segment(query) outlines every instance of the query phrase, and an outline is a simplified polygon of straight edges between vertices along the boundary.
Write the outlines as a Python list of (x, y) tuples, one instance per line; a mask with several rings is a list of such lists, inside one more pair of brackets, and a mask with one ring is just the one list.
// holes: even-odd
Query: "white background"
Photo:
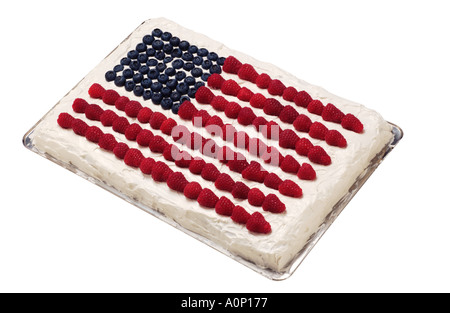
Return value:
[[(2, 1), (0, 5), (1, 63), (0, 234), (0, 292), (349, 292), (450, 292), (449, 155), (450, 83), (450, 8), (445, 1), (233, 1), (83, 1)], [(24, 148), (21, 143), (22, 137), (46, 112), (144, 20), (162, 15), (186, 27), (205, 34), (235, 49), (276, 65), (311, 83), (322, 86), (334, 93), (373, 108), (405, 130), (405, 137), (377, 170), (318, 243), (291, 278), (280, 282), (271, 281), (120, 199)]]

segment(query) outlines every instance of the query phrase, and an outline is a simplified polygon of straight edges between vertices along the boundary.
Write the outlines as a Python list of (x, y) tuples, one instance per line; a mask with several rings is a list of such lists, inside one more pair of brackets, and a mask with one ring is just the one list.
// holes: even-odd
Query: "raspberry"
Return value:
[(248, 148), (250, 139), (248, 134), (247, 133), (243, 131), (239, 131), (234, 134), (234, 138), (233, 142), (235, 147), (239, 148), (246, 149)]
[(114, 122), (118, 117), (118, 116), (114, 111), (110, 110), (105, 110), (100, 117), (100, 122), (101, 120), (102, 125), (107, 127), (112, 126)]
[(211, 91), (210, 89), (204, 86), (202, 86), (196, 91), (195, 96), (196, 101), (202, 104), (210, 104), (214, 98), (215, 96)]
[(76, 135), (85, 136), (87, 130), (89, 126), (82, 120), (80, 119), (74, 119), (72, 122), (71, 127), (72, 125), (72, 129)]
[(235, 185), (235, 183), (234, 181), (229, 174), (225, 173), (221, 173), (217, 178), (215, 181), (215, 187), (220, 190), (232, 192), (233, 189)]
[(305, 91), (300, 91), (294, 98), (294, 103), (298, 106), (302, 107), (307, 108), (308, 104), (313, 100), (311, 96)]
[(189, 182), (185, 187), (183, 192), (184, 194), (188, 199), (197, 200), (198, 197), (202, 190), (202, 189), (201, 185), (197, 182)]
[(298, 131), (308, 133), (312, 124), (312, 123), (311, 119), (307, 116), (303, 114), (300, 114), (295, 120), (293, 123), (294, 128)]
[(153, 158), (145, 158), (141, 161), (140, 168), (141, 172), (147, 175), (151, 175), (153, 167), (156, 162)]
[(219, 200), (219, 199), (210, 189), (206, 188), (204, 188), (200, 193), (197, 199), (197, 202), (202, 206), (209, 208), (214, 208), (217, 203)]
[(215, 158), (218, 150), (219, 150), (219, 146), (217, 145), (213, 139), (207, 139), (202, 142), (202, 144), (201, 153), (206, 156), (208, 156), (214, 158)]
[(205, 110), (198, 110), (194, 115), (192, 119), (192, 122), (195, 127), (205, 127), (208, 121), (211, 117), (209, 113)]
[(273, 213), (281, 213), (285, 211), (286, 209), (285, 204), (281, 202), (279, 198), (274, 194), (270, 194), (268, 195), (267, 195), (262, 206), (263, 210), (266, 211)]
[(314, 163), (323, 165), (327, 165), (331, 164), (331, 159), (330, 157), (321, 146), (313, 146), (309, 151), (307, 157), (308, 155), (309, 160)]
[(262, 127), (261, 131), (264, 137), (265, 137), (268, 139), (272, 139), (278, 140), (281, 132), (283, 131), (277, 123), (273, 121), (269, 121), (265, 126), (266, 127)]
[(295, 149), (295, 146), (297, 142), (300, 138), (299, 137), (294, 131), (290, 129), (285, 129), (287, 130), (282, 131), (279, 137), (279, 143), (280, 147), (285, 148)]
[(203, 159), (199, 158), (195, 158), (191, 160), (189, 167), (190, 172), (197, 175), (200, 175), (202, 171), (206, 164), (206, 163)]
[(153, 113), (153, 112), (150, 108), (144, 107), (139, 112), (137, 116), (138, 121), (141, 123), (149, 123), (151, 117)]
[(316, 177), (316, 173), (312, 166), (311, 165), (307, 163), (303, 163), (300, 168), (297, 174), (298, 177), (302, 180), (314, 180)]
[(74, 117), (67, 113), (60, 113), (58, 117), (57, 122), (59, 126), (65, 129), (69, 129), (72, 128), (72, 124), (75, 119)]
[(297, 142), (295, 147), (296, 153), (303, 156), (307, 156), (309, 151), (313, 146), (313, 144), (306, 138), (300, 138)]
[(249, 102), (253, 96), (254, 94), (251, 90), (245, 87), (244, 87), (240, 89), (237, 95), (237, 98), (242, 101)]
[(283, 182), (282, 181), (280, 177), (276, 174), (274, 173), (270, 173), (265, 177), (264, 184), (265, 186), (272, 189), (278, 190), (279, 185)]
[(269, 94), (273, 95), (282, 96), (286, 87), (280, 80), (276, 79), (275, 79), (271, 81), (268, 87), (268, 90)]
[(157, 181), (158, 182), (166, 182), (169, 177), (173, 172), (166, 163), (165, 163), (161, 161), (157, 161), (153, 166), (151, 175), (152, 175), (153, 180)]
[(364, 127), (357, 117), (352, 114), (346, 114), (342, 119), (341, 124), (343, 128), (349, 130), (353, 131), (357, 133), (361, 133), (364, 131)]
[(319, 122), (314, 122), (311, 126), (309, 131), (309, 135), (313, 138), (323, 140), (325, 140), (326, 135), (328, 131), (328, 128), (323, 124)]
[(190, 141), (186, 144), (190, 149), (194, 150), (198, 150), (202, 147), (204, 139), (199, 133), (193, 132), (190, 137)]
[(324, 107), (323, 103), (319, 100), (313, 100), (308, 104), (307, 108), (308, 112), (313, 113), (311, 114), (321, 115), (323, 111)]
[(298, 171), (300, 167), (300, 165), (298, 161), (293, 157), (291, 155), (287, 155), (284, 159), (282, 163), (280, 165), (281, 170), (287, 173), (291, 173), (296, 174)]
[(258, 132), (260, 132), (262, 128), (262, 126), (266, 125), (268, 122), (264, 117), (260, 116), (258, 116), (253, 120), (252, 124)]
[(248, 198), (248, 194), (250, 190), (250, 189), (248, 186), (241, 182), (236, 182), (236, 183), (232, 191), (232, 196), (235, 198), (240, 199), (244, 199), (244, 200)]
[(115, 138), (112, 134), (105, 134), (99, 139), (98, 144), (100, 147), (101, 148), (108, 151), (113, 151), (115, 147), (117, 144), (117, 142)]
[(237, 96), (241, 88), (237, 82), (231, 79), (229, 80), (224, 81), (221, 88), (222, 93), (226, 94), (227, 95)]
[(151, 138), (149, 142), (149, 147), (152, 152), (157, 153), (163, 153), (164, 149), (169, 145), (164, 138), (158, 135), (156, 135)]
[(227, 105), (229, 102), (222, 96), (217, 96), (212, 100), (211, 105), (214, 109), (221, 112), (225, 111), (225, 109)]
[(191, 136), (191, 134), (186, 126), (182, 125), (176, 125), (172, 130), (171, 136), (176, 143), (185, 144), (190, 140)]
[(172, 144), (168, 144), (164, 149), (163, 154), (164, 159), (165, 159), (168, 161), (174, 162), (180, 152), (180, 151), (176, 146)]
[(283, 99), (290, 102), (293, 102), (295, 97), (298, 93), (298, 91), (293, 87), (289, 87), (285, 89), (282, 96), (283, 96)]
[(235, 137), (236, 129), (233, 125), (229, 124), (226, 124), (222, 126), (222, 134), (221, 138), (225, 141), (229, 142), (233, 142)]
[(241, 79), (255, 83), (259, 75), (256, 71), (252, 65), (248, 64), (243, 64), (240, 68), (238, 72), (238, 75)]
[(265, 199), (265, 196), (263, 192), (257, 188), (253, 188), (249, 190), (248, 197), (248, 201), (252, 206), (261, 207)]
[(142, 127), (138, 124), (137, 123), (133, 123), (127, 128), (125, 132), (125, 136), (128, 140), (133, 141), (135, 141), (138, 134), (142, 131)]
[(172, 134), (172, 130), (177, 124), (175, 120), (171, 118), (168, 118), (161, 124), (160, 129), (162, 132), (163, 133), (170, 136)]
[(216, 154), (215, 158), (219, 160), (221, 163), (225, 163), (226, 164), (229, 160), (233, 160), (234, 158), (234, 152), (230, 147), (226, 146), (221, 146), (223, 147), (219, 148)]
[(192, 156), (186, 151), (180, 151), (179, 155), (178, 153), (175, 159), (175, 165), (181, 168), (189, 168), (192, 158)]
[(125, 134), (126, 129), (128, 128), (130, 124), (127, 118), (123, 117), (119, 117), (115, 119), (112, 126), (114, 131), (119, 132), (117, 133)]
[(247, 149), (250, 154), (256, 156), (261, 157), (267, 150), (267, 146), (261, 139), (257, 138), (251, 138), (250, 137), (249, 142)]
[(242, 172), (242, 178), (261, 183), (265, 182), (264, 181), (265, 177), (268, 173), (269, 172), (265, 171), (259, 163), (255, 161), (251, 161), (249, 165)]
[(175, 191), (182, 192), (183, 192), (188, 183), (189, 183), (185, 177), (181, 172), (174, 172), (169, 175), (166, 183), (169, 188)]
[(141, 151), (139, 149), (131, 148), (126, 153), (124, 157), (124, 162), (129, 166), (138, 168), (144, 158)]
[(230, 57), (226, 58), (224, 64), (222, 68), (224, 72), (232, 74), (237, 74), (242, 65), (242, 64), (239, 60), (232, 56), (228, 56)]
[(205, 126), (206, 131), (211, 134), (221, 136), (222, 132), (222, 127), (224, 124), (222, 120), (219, 116), (215, 115), (208, 119), (208, 120)]
[(219, 177), (220, 173), (220, 172), (215, 165), (211, 163), (207, 163), (203, 168), (201, 172), (201, 177), (206, 180), (209, 181), (215, 182), (215, 180)]
[(270, 164), (274, 166), (279, 166), (282, 162), (284, 158), (284, 157), (276, 148), (271, 146), (272, 147), (267, 147), (266, 151), (262, 154), (261, 158), (263, 159), (265, 163)]
[(116, 100), (114, 104), (117, 109), (124, 112), (126, 105), (130, 100), (129, 98), (125, 96), (121, 96)]
[(242, 108), (238, 103), (234, 102), (229, 102), (226, 107), (225, 110), (225, 114), (228, 118), (235, 119), (237, 118)]
[(154, 136), (152, 132), (151, 131), (147, 129), (143, 129), (137, 136), (136, 138), (136, 142), (141, 146), (146, 147), (148, 147), (150, 143), (150, 141), (153, 137)]
[(207, 83), (208, 86), (213, 89), (218, 89), (220, 90), (222, 85), (225, 80), (220, 74), (216, 73), (214, 73), (208, 78)]
[(137, 101), (129, 101), (125, 106), (125, 111), (126, 115), (130, 117), (135, 118), (137, 117), (141, 109), (143, 108), (141, 104)]
[(267, 74), (263, 73), (258, 76), (255, 82), (258, 87), (262, 89), (267, 89), (269, 86), (272, 80), (270, 76)]
[(90, 126), (86, 131), (85, 135), (86, 139), (92, 142), (97, 143), (98, 143), (103, 134), (102, 130), (99, 127), (95, 126)]
[(116, 144), (113, 150), (113, 152), (117, 158), (121, 159), (125, 159), (124, 158), (126, 154), (129, 149), (128, 145), (124, 143), (121, 142)]
[(250, 104), (252, 107), (259, 108), (263, 108), (266, 100), (266, 97), (260, 93), (255, 93), (250, 100)]
[(299, 114), (293, 106), (289, 105), (286, 105), (282, 110), (279, 115), (280, 120), (286, 123), (293, 124), (293, 123), (299, 115)]
[(284, 107), (279, 101), (273, 98), (268, 98), (264, 103), (264, 107), (263, 109), (264, 113), (265, 113), (272, 116), (279, 116)]
[(74, 112), (79, 113), (85, 113), (85, 110), (88, 105), (88, 103), (86, 100), (79, 98), (78, 98), (74, 100), (72, 107), (74, 111)]
[(228, 216), (232, 216), (233, 211), (235, 206), (227, 197), (223, 196), (217, 201), (217, 202), (215, 206), (215, 210), (219, 215)]
[(300, 198), (302, 195), (302, 190), (296, 183), (291, 180), (284, 180), (279, 186), (278, 191), (283, 195), (290, 196), (288, 197)]
[(248, 167), (249, 163), (245, 160), (238, 160), (234, 159), (236, 160), (229, 160), (227, 163), (227, 165), (231, 171), (241, 173)]
[(249, 219), (251, 215), (242, 207), (238, 205), (234, 207), (231, 217), (231, 219), (235, 222), (239, 224), (246, 224)]
[(91, 104), (87, 106), (85, 110), (85, 115), (88, 119), (96, 121), (100, 121), (101, 120), (101, 116), (104, 112), (104, 111), (99, 105), (95, 104)]
[(246, 223), (246, 227), (249, 231), (257, 233), (267, 234), (271, 232), (271, 225), (267, 222), (262, 214), (258, 212), (254, 212), (250, 217)]
[(114, 105), (117, 99), (121, 97), (120, 96), (115, 90), (107, 90), (103, 93), (102, 98), (103, 102), (106, 104), (110, 105)]
[(252, 123), (256, 117), (255, 113), (253, 111), (250, 107), (245, 107), (240, 110), (240, 111), (237, 119), (239, 124), (246, 126), (252, 124)]
[(178, 114), (182, 119), (189, 120), (189, 122), (197, 111), (198, 111), (194, 105), (189, 101), (184, 101), (179, 108)]
[(95, 83), (89, 88), (88, 93), (91, 97), (97, 99), (101, 99), (104, 93), (105, 93), (105, 89), (100, 85), (96, 83)]
[(336, 130), (329, 130), (326, 135), (325, 138), (325, 140), (329, 145), (344, 148), (347, 146), (347, 142), (343, 135), (338, 131)]
[(343, 116), (344, 118), (344, 113), (334, 106), (333, 104), (329, 103), (328, 103), (323, 110), (321, 115), (324, 120), (336, 123), (341, 123)]
[(149, 122), (151, 127), (154, 129), (160, 129), (161, 126), (164, 121), (168, 119), (167, 118), (163, 113), (158, 112), (154, 112), (151, 117)]

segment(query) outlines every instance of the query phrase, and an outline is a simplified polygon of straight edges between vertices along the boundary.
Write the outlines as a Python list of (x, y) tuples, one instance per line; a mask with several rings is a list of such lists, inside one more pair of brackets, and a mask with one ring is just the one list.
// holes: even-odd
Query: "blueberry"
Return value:
[(152, 48), (148, 48), (150, 49), (147, 49), (146, 54), (149, 56), (154, 56), (156, 54), (156, 50)]
[(193, 88), (190, 88), (188, 92), (188, 96), (192, 98), (195, 98), (195, 96), (197, 89)]
[(127, 53), (127, 57), (133, 60), (133, 59), (137, 59), (138, 55), (139, 57), (139, 52), (135, 50), (132, 50)]
[(115, 67), (114, 65), (113, 71), (116, 72), (120, 72), (124, 70), (124, 66), (122, 65), (116, 65)]
[(152, 96), (152, 102), (155, 104), (160, 104), (163, 98), (162, 94), (158, 92), (154, 92)]
[(164, 60), (165, 56), (165, 53), (162, 51), (157, 51), (155, 55), (155, 57), (156, 59), (161, 61)]
[(164, 52), (169, 54), (170, 53), (173, 51), (173, 46), (169, 44), (165, 44), (163, 47), (163, 50)]
[(176, 60), (174, 60), (172, 64), (172, 65), (174, 69), (180, 69), (184, 66), (184, 62), (182, 60), (178, 59)]
[(137, 84), (142, 82), (143, 78), (143, 75), (141, 73), (137, 73), (135, 74), (134, 74), (133, 78), (133, 82)]
[(153, 83), (152, 83), (150, 87), (153, 92), (159, 92), (161, 91), (163, 86), (162, 85), (160, 82), (155, 82)]
[(201, 78), (203, 81), (207, 81), (208, 79), (211, 75), (210, 73), (203, 73), (201, 77)]
[(193, 63), (196, 65), (202, 65), (203, 61), (203, 58), (199, 56), (197, 56), (193, 58)]
[(161, 102), (161, 106), (164, 110), (168, 110), (171, 109), (172, 105), (173, 105), (173, 101), (169, 98), (164, 98)]
[(165, 41), (169, 41), (172, 37), (172, 34), (169, 32), (165, 32), (161, 35), (161, 39)]
[(221, 66), (223, 66), (225, 62), (226, 58), (225, 57), (221, 57), (217, 60), (217, 64)]
[(167, 67), (167, 65), (163, 63), (158, 63), (156, 67), (156, 70), (160, 72), (160, 73), (164, 71)]
[(169, 76), (174, 76), (176, 74), (176, 70), (172, 67), (170, 67), (165, 70), (165, 74)]
[(201, 81), (199, 81), (195, 83), (195, 88), (196, 90), (203, 86), (205, 86), (205, 83)]
[(187, 71), (190, 71), (195, 67), (193, 63), (192, 62), (188, 62), (184, 64), (183, 69)]
[(163, 33), (161, 29), (157, 28), (155, 28), (152, 32), (152, 36), (157, 37), (161, 37)]
[(169, 79), (168, 75), (164, 74), (160, 74), (158, 77), (158, 81), (162, 84), (163, 84), (167, 83)]
[(209, 52), (208, 50), (204, 48), (200, 48), (197, 53), (198, 55), (202, 57), (207, 56)]
[(136, 51), (141, 52), (145, 52), (147, 49), (147, 45), (143, 43), (139, 43), (138, 45), (137, 43), (136, 50)]
[(164, 46), (164, 42), (160, 40), (156, 40), (152, 43), (152, 47), (156, 50), (162, 50), (163, 46)]
[(210, 73), (213, 74), (215, 73), (220, 74), (222, 73), (221, 67), (218, 65), (213, 65), (210, 70)]
[(184, 71), (180, 71), (176, 73), (175, 77), (177, 81), (181, 81), (182, 80), (186, 77), (186, 73)]
[(179, 82), (175, 79), (172, 79), (168, 81), (166, 85), (166, 86), (172, 90), (174, 90), (176, 87), (178, 83)]
[(134, 94), (139, 97), (142, 96), (145, 90), (144, 89), (141, 85), (136, 85), (133, 91)]
[(140, 85), (146, 89), (150, 88), (151, 84), (152, 84), (152, 80), (148, 78), (144, 78), (141, 83), (142, 84)]
[(138, 59), (137, 57), (138, 62), (145, 64), (147, 62), (148, 58), (147, 54), (145, 53), (141, 53), (143, 54), (139, 54)]
[(212, 65), (212, 62), (210, 60), (206, 59), (207, 60), (204, 60), (202, 64), (202, 68), (206, 70), (210, 69)]
[(190, 76), (188, 77), (186, 77), (184, 81), (188, 86), (192, 86), (195, 85), (196, 80), (195, 79), (194, 77)]
[(172, 57), (175, 58), (180, 58), (182, 56), (182, 52), (181, 50), (177, 48), (178, 49), (174, 49), (171, 54)]
[(122, 87), (124, 86), (126, 82), (126, 78), (122, 76), (117, 76), (114, 80), (115, 85), (118, 87)]
[(186, 101), (190, 101), (191, 99), (187, 96), (182, 96), (180, 99), (180, 103), (184, 103)]
[(153, 94), (151, 90), (145, 90), (143, 94), (143, 96), (144, 100), (148, 100), (152, 98)]
[(154, 39), (154, 37), (150, 35), (147, 35), (143, 37), (143, 43), (145, 43), (147, 45), (151, 45), (153, 43)]
[(161, 91), (161, 94), (165, 97), (169, 97), (172, 92), (172, 89), (166, 86), (167, 87), (163, 87)]
[(194, 45), (192, 45), (188, 48), (188, 52), (193, 53), (191, 54), (197, 53), (198, 49), (198, 47)]
[(132, 71), (137, 71), (140, 67), (141, 66), (140, 62), (136, 61), (132, 61), (132, 63), (130, 65), (130, 69), (134, 70)]
[(148, 74), (148, 78), (151, 79), (155, 79), (159, 76), (159, 72), (155, 69), (151, 69)]
[(172, 100), (172, 101), (176, 102), (174, 101), (179, 101), (181, 98), (181, 94), (179, 92), (175, 91), (170, 95), (170, 97)]
[(135, 84), (132, 80), (127, 80), (125, 84), (125, 88), (126, 90), (131, 92), (132, 91), (134, 90)]
[(131, 59), (127, 57), (125, 57), (121, 59), (120, 64), (125, 65), (129, 65), (131, 63)]
[(194, 58), (192, 54), (193, 53), (188, 52), (184, 52), (186, 53), (183, 53), (182, 58), (184, 61), (193, 61), (193, 57)]
[(150, 67), (153, 67), (157, 65), (158, 63), (158, 61), (157, 60), (152, 58), (153, 59), (149, 59), (146, 64)]
[(126, 68), (123, 72), (123, 76), (127, 79), (132, 78), (134, 74), (133, 70), (132, 70), (128, 68), (127, 70)]
[(212, 61), (216, 61), (219, 57), (218, 57), (217, 53), (214, 52), (210, 52), (207, 56), (208, 59)]
[(178, 114), (179, 108), (181, 104), (178, 102), (176, 104), (175, 102), (172, 106), (172, 109), (171, 109), (174, 114)]
[(191, 73), (193, 77), (202, 77), (200, 76), (204, 73), (203, 72), (200, 68), (195, 68), (193, 69), (192, 69)]
[(116, 76), (116, 72), (114, 71), (108, 71), (107, 73), (106, 71), (105, 77), (106, 81), (110, 82), (115, 80)]
[(189, 49), (190, 43), (188, 41), (184, 40), (180, 42), (179, 47), (182, 51), (187, 51)]
[(187, 94), (188, 90), (189, 90), (189, 86), (186, 83), (182, 82), (178, 84), (176, 88), (177, 92), (178, 92), (182, 95)]
[(174, 36), (171, 39), (170, 37), (170, 41), (169, 41), (171, 45), (175, 47), (179, 45), (180, 43), (180, 39), (178, 37)]
[(139, 68), (139, 72), (142, 74), (147, 74), (149, 71), (149, 67), (148, 65), (144, 65)]
[(168, 56), (164, 58), (163, 62), (167, 64), (168, 63), (172, 62), (173, 58), (170, 56)]

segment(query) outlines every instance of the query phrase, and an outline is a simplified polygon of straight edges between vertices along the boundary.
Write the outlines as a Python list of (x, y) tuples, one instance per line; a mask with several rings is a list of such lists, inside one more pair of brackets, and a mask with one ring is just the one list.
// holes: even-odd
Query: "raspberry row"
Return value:
[[(234, 204), (231, 200), (224, 196), (219, 198), (214, 192), (207, 188), (202, 188), (200, 184), (196, 182), (189, 182), (181, 172), (173, 172), (168, 165), (161, 161), (156, 161), (150, 157), (145, 157), (139, 149), (129, 148), (127, 144), (119, 141), (111, 134), (105, 133), (97, 126), (90, 126), (82, 120), (75, 118), (68, 113), (64, 113), (59, 114), (57, 122), (59, 126), (65, 129), (71, 129), (76, 134), (85, 137), (88, 141), (98, 144), (100, 148), (113, 153), (119, 159), (123, 160), (126, 165), (141, 170), (143, 174), (147, 175), (157, 182), (165, 182), (170, 189), (177, 192), (183, 193), (186, 198), (197, 201), (202, 207), (214, 209), (219, 215), (228, 216), (235, 222), (240, 224), (244, 224), (249, 231), (257, 233), (263, 233), (267, 234), (271, 232), (271, 227), (260, 212), (248, 213), (243, 207)], [(262, 204), (263, 209), (268, 211), (274, 209), (273, 197), (267, 196)]]

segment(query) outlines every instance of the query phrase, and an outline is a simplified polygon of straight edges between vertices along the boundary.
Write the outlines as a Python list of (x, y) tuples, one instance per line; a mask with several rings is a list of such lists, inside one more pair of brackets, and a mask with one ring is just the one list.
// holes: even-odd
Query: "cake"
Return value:
[(201, 238), (240, 260), (275, 273), (285, 273), (333, 209), (349, 192), (367, 168), (382, 155), (393, 139), (393, 127), (376, 112), (361, 105), (334, 95), (319, 87), (310, 84), (270, 64), (262, 62), (164, 18), (156, 18), (144, 22), (41, 119), (28, 135), (35, 150), (44, 155), (78, 171), (144, 207), (157, 212), (184, 230)]

